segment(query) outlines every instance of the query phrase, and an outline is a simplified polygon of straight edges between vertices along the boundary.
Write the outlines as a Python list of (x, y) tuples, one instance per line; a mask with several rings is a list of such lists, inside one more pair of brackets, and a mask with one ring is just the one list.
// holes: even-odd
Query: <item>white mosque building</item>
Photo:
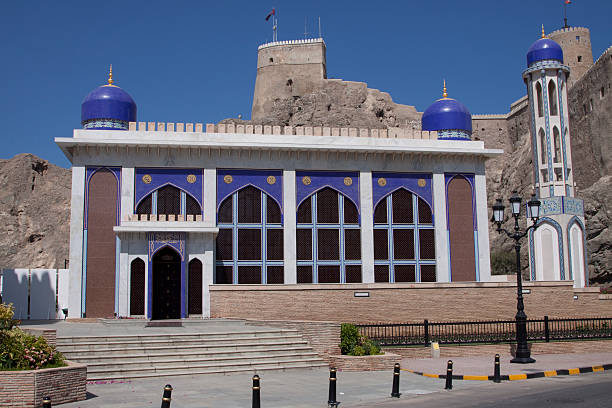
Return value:
[[(210, 285), (291, 285), (375, 283), (392, 285), (405, 282), (485, 282), (491, 279), (485, 161), (502, 151), (484, 148), (484, 142), (471, 140), (472, 121), (469, 109), (445, 93), (423, 113), (421, 131), (406, 131), (402, 138), (391, 138), (387, 130), (344, 128), (138, 122), (136, 105), (127, 92), (113, 84), (112, 72), (107, 85), (97, 87), (82, 103), (82, 128), (55, 140), (72, 164), (69, 317), (142, 317), (160, 319), (210, 316)], [(529, 51), (529, 67), (524, 73), (531, 103), (536, 99), (545, 106), (533, 114), (533, 139), (537, 190), (543, 202), (544, 223), (531, 238), (532, 280), (575, 279), (577, 286), (584, 285), (584, 221), (580, 199), (573, 198), (565, 79), (568, 73), (551, 39), (537, 41)]]

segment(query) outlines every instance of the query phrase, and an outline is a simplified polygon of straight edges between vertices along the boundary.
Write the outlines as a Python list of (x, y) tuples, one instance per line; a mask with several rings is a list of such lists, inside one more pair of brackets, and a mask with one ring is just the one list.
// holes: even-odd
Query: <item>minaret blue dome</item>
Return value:
[(533, 43), (530, 47), (527, 54), (527, 63), (528, 67), (536, 62), (546, 60), (556, 60), (563, 63), (563, 51), (560, 45), (551, 39), (545, 37), (544, 30), (543, 30), (541, 38)]
[(112, 66), (111, 68), (108, 84), (97, 87), (86, 96), (83, 101), (81, 107), (81, 124), (84, 129), (96, 129), (127, 130), (129, 123), (137, 121), (137, 108), (136, 104), (129, 94), (118, 86), (113, 85), (112, 74)]
[(436, 101), (426, 109), (421, 119), (422, 125), (422, 130), (431, 131), (438, 131), (438, 140), (453, 139), (470, 140), (472, 129), (472, 121), (471, 114), (465, 105), (452, 98), (448, 98), (446, 91), (446, 85), (444, 84), (443, 98)]

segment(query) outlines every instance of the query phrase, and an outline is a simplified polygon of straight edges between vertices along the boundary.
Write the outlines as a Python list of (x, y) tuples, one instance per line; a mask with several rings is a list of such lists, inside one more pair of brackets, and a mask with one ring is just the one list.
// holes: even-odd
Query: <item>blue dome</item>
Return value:
[(90, 129), (128, 129), (128, 122), (135, 122), (137, 119), (137, 107), (134, 101), (129, 94), (119, 87), (110, 84), (97, 87), (86, 96), (82, 102), (81, 121), (83, 127)]
[(422, 129), (428, 131), (457, 130), (463, 130), (471, 133), (472, 129), (472, 121), (471, 114), (465, 105), (452, 98), (442, 98), (433, 103), (424, 113), (422, 117)]
[(534, 63), (539, 61), (546, 60), (556, 60), (563, 63), (563, 52), (561, 46), (553, 40), (546, 38), (541, 38), (532, 44), (528, 51), (527, 56), (527, 65), (530, 66)]

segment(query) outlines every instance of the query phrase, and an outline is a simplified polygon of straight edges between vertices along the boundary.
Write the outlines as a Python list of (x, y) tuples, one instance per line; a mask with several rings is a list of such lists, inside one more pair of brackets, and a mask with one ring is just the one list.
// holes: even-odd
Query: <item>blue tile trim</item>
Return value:
[[(559, 70), (557, 75), (558, 101), (559, 110), (560, 118), (560, 134), (562, 145), (563, 165), (564, 183), (567, 187), (569, 173), (568, 172), (566, 149), (566, 144), (569, 139), (569, 128), (567, 132), (565, 131), (566, 125), (564, 121), (564, 112), (563, 97), (563, 93), (567, 93), (567, 90), (565, 86), (563, 86), (565, 83), (565, 77), (563, 71)], [(566, 195), (568, 195), (569, 189), (566, 188)]]
[[(281, 211), (281, 217), (284, 213), (282, 193), (283, 189), (283, 175), (281, 170), (255, 170), (233, 169), (217, 169), (217, 212), (222, 202), (228, 197), (243, 188), (250, 185), (264, 192), (279, 204)], [(269, 181), (275, 180), (272, 184)], [(273, 180), (268, 178), (273, 176)], [(230, 181), (229, 183), (224, 180)]]
[[(534, 179), (536, 184), (540, 183), (539, 182), (539, 159), (539, 154), (537, 146), (537, 133), (535, 123), (535, 111), (537, 108), (537, 102), (534, 98), (533, 93), (533, 83), (532, 76), (529, 74), (528, 91), (529, 105), (531, 113), (531, 129), (532, 139), (533, 155)], [(539, 189), (537, 189), (538, 195), (539, 197)]]
[[(373, 186), (373, 207), (376, 208), (377, 204), (389, 194), (401, 188), (405, 189), (411, 193), (416, 195), (423, 199), (428, 204), (433, 216), (432, 181), (432, 173), (406, 173), (372, 172)], [(425, 182), (424, 186), (419, 186), (419, 179)], [(378, 183), (381, 178), (384, 182)]]
[[(197, 168), (135, 168), (135, 176), (134, 209), (136, 209), (140, 202), (150, 194), (167, 185), (171, 185), (188, 194), (198, 202), (201, 208), (203, 207), (203, 169)], [(146, 184), (142, 178), (146, 175), (150, 176), (150, 182)], [(192, 184), (187, 180), (190, 175), (195, 176), (195, 180)]]
[[(544, 70), (541, 74), (542, 88), (544, 106), (545, 126), (545, 130), (547, 146), (547, 155), (548, 177), (548, 182), (552, 184), (553, 180), (552, 158), (551, 149), (552, 145), (550, 139), (550, 124), (549, 120), (550, 116), (548, 100), (548, 83)], [(549, 195), (552, 196), (554, 195), (554, 186), (551, 184), (549, 187)]]

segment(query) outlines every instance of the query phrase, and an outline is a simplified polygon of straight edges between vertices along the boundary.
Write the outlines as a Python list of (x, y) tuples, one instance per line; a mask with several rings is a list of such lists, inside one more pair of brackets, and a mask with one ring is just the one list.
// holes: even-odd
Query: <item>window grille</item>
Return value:
[(202, 264), (199, 259), (193, 258), (188, 265), (188, 314), (193, 314), (202, 315)]
[(282, 266), (268, 266), (267, 269), (267, 283), (270, 284), (283, 284), (284, 282), (284, 271)]
[(312, 266), (298, 266), (297, 269), (297, 283), (313, 283), (312, 272)]
[(344, 268), (346, 268), (346, 282), (349, 283), (361, 283), (362, 281), (361, 270), (361, 265), (348, 265)]
[(150, 194), (144, 198), (138, 205), (137, 207), (136, 214), (143, 215), (147, 215), (152, 213), (152, 194)]
[[(433, 216), (429, 205), (421, 198), (404, 189), (400, 189), (388, 195), (379, 202), (374, 210), (374, 236), (375, 282), (436, 282), (435, 263), (435, 232), (433, 222)], [(389, 218), (386, 214), (393, 214)]]
[(415, 269), (415, 265), (394, 265), (395, 279), (396, 282), (416, 282)]
[(157, 190), (157, 214), (173, 215), (177, 215), (181, 213), (180, 210), (180, 190), (172, 185), (167, 185)]
[(198, 202), (192, 197), (188, 194), (185, 194), (186, 200), (186, 215), (201, 215), (201, 208)]
[(297, 209), (297, 227), (296, 236), (298, 267), (297, 283), (330, 283), (361, 282), (361, 243), (358, 208), (353, 202), (332, 188), (327, 187), (313, 194), (302, 202)]
[(143, 260), (138, 257), (131, 262), (130, 281), (130, 315), (144, 315), (145, 313), (144, 307), (145, 299), (145, 264)]
[(216, 255), (217, 283), (259, 284), (264, 283), (283, 283), (284, 279), (283, 264), (284, 255), (283, 250), (283, 233), (281, 215), (281, 209), (278, 203), (264, 192), (253, 186), (247, 186), (235, 192), (224, 200), (219, 207), (217, 216), (218, 220), (219, 232), (216, 243)]
[(389, 266), (387, 265), (375, 265), (375, 271), (374, 269), (375, 278), (375, 282), (379, 283), (380, 282), (389, 282)]

